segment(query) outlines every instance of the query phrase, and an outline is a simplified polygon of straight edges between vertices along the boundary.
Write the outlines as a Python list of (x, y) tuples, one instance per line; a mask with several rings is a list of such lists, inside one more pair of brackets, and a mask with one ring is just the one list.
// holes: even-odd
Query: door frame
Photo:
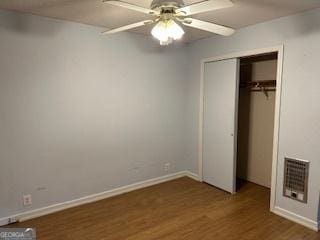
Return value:
[[(279, 46), (271, 47), (252, 50), (247, 51), (237, 52), (225, 55), (202, 59), (201, 62), (200, 90), (200, 98), (199, 105), (200, 103), (199, 119), (198, 152), (198, 171), (199, 179), (202, 183), (203, 179), (203, 135), (204, 113), (204, 69), (206, 63), (224, 60), (235, 58), (239, 58), (246, 57), (263, 54), (273, 53), (278, 52), (277, 67), (277, 87), (275, 103), (274, 128), (273, 141), (272, 168), (271, 187), (270, 206), (270, 210), (274, 212), (276, 195), (277, 175), (278, 152), (279, 138), (279, 129), (281, 105), (282, 80), (283, 64), (284, 45)], [(239, 99), (236, 99), (236, 104), (238, 104)], [(236, 169), (234, 172), (236, 173)]]

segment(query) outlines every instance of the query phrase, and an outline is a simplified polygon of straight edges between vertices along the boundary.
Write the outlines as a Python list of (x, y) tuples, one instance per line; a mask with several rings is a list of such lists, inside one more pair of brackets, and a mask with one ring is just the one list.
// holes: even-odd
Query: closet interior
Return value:
[(274, 123), (277, 77), (277, 53), (243, 58), (240, 59), (240, 73), (239, 92), (238, 115), (238, 130), (237, 153), (237, 189), (241, 188), (243, 181), (248, 181), (265, 187), (270, 188), (271, 184), (272, 161), (273, 149)]

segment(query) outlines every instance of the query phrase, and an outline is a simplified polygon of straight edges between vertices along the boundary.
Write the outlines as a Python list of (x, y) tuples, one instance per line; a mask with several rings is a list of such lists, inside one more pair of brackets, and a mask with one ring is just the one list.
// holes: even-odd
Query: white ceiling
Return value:
[[(104, 3), (100, 0), (0, 0), (0, 9), (6, 9), (35, 14), (43, 16), (72, 21), (98, 26), (102, 26), (108, 28), (113, 28), (143, 20), (148, 19), (148, 15), (117, 7)], [(199, 19), (229, 26), (236, 29), (285, 16), (291, 15), (300, 12), (320, 7), (320, 0), (233, 0), (235, 7), (205, 13), (193, 16)], [(199, 30), (191, 29), (185, 26), (186, 30), (185, 40), (188, 42), (213, 35)], [(126, 0), (126, 2), (138, 5), (145, 7), (149, 7), (151, 0)], [(133, 30), (133, 32), (150, 34), (150, 27), (143, 27)], [(199, 2), (199, 0), (185, 0), (185, 4), (189, 4)]]

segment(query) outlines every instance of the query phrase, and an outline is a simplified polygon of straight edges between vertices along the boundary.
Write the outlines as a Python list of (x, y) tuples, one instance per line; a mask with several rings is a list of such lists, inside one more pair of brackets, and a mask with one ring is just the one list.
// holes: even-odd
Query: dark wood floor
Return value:
[(145, 240), (160, 239), (171, 240), (175, 239), (198, 240), (202, 239), (215, 240), (227, 240), (231, 239), (244, 240), (252, 239), (257, 240), (268, 239), (277, 240), (296, 240), (300, 239), (309, 240), (320, 239), (320, 234), (275, 215), (269, 212), (269, 190), (265, 188), (249, 183), (245, 183), (237, 195), (231, 195), (206, 184), (197, 182), (188, 178), (182, 178), (177, 180), (139, 190), (97, 202), (74, 208), (11, 226), (36, 227), (39, 240), (47, 240), (77, 239), (92, 240), (134, 239)]

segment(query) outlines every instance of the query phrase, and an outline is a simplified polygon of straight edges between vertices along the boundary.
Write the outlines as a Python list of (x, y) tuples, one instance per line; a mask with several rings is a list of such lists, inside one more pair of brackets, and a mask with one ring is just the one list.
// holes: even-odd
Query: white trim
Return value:
[(184, 171), (186, 172), (186, 176), (194, 180), (199, 181), (200, 181), (199, 175), (196, 174), (189, 171)]
[(1, 218), (0, 221), (0, 226), (4, 226), (10, 223), (9, 218), (7, 217), (5, 218)]
[(15, 217), (16, 216), (12, 216), (10, 217), (1, 218), (0, 221), (0, 226), (2, 226), (17, 222), (17, 221)]
[(307, 218), (301, 216), (289, 211), (276, 206), (273, 210), (272, 212), (275, 213), (275, 214), (288, 219), (294, 222), (302, 225), (306, 227), (315, 231), (319, 231), (319, 223), (315, 221), (313, 221)]
[[(236, 80), (236, 88), (234, 89), (235, 93), (235, 97), (234, 101), (235, 105), (234, 122), (233, 136), (234, 142), (234, 153), (236, 153), (237, 153), (238, 145), (238, 131), (236, 131), (238, 128), (238, 115), (239, 107), (238, 109), (239, 96), (240, 76), (240, 60), (238, 57), (237, 62), (237, 66), (236, 73), (237, 75), (235, 76)], [(237, 178), (236, 180), (237, 174), (237, 156), (236, 154), (234, 155), (233, 164), (233, 179), (234, 177), (233, 185), (233, 189), (232, 194), (236, 194), (237, 188), (237, 184), (236, 186)]]
[(199, 120), (198, 147), (198, 171), (199, 179), (202, 183), (203, 181), (203, 137), (204, 117), (204, 74), (205, 68), (204, 70), (205, 65), (205, 61), (202, 61), (201, 63), (201, 67), (200, 86), (200, 90), (199, 109)]
[(94, 202), (108, 198), (125, 193), (139, 189), (154, 185), (173, 180), (179, 178), (184, 177), (188, 177), (198, 181), (199, 177), (195, 174), (188, 171), (183, 171), (175, 173), (169, 175), (163, 176), (132, 184), (114, 189), (110, 190), (100, 193), (91, 195), (77, 199), (60, 203), (45, 207), (25, 212), (15, 215), (6, 217), (0, 219), (0, 226), (6, 225), (15, 221), (21, 222), (53, 213), (67, 209), (85, 204)]
[(203, 182), (203, 156), (202, 152), (203, 146), (203, 131), (204, 97), (204, 69), (205, 63), (210, 62), (219, 61), (228, 59), (237, 58), (269, 53), (274, 52), (278, 52), (277, 82), (276, 102), (275, 111), (274, 139), (273, 146), (272, 174), (270, 205), (271, 212), (275, 208), (277, 170), (278, 154), (279, 125), (280, 117), (281, 99), (282, 79), (283, 59), (284, 45), (279, 46), (271, 47), (239, 52), (228, 54), (226, 55), (203, 59), (201, 61), (200, 91), (200, 97), (199, 104), (200, 102), (199, 117), (199, 124), (198, 147), (198, 152), (199, 180)]
[(269, 53), (274, 52), (278, 52), (283, 49), (283, 45), (278, 46), (265, 48), (263, 48), (245, 51), (237, 52), (229, 54), (218, 56), (202, 59), (201, 61), (202, 65), (204, 63), (218, 61), (230, 59), (235, 58), (247, 57), (256, 55)]
[(278, 158), (279, 143), (280, 121), (281, 104), (282, 82), (283, 66), (284, 50), (284, 46), (280, 46), (278, 50), (278, 54), (277, 79), (276, 78), (277, 84), (276, 94), (275, 105), (274, 127), (273, 149), (272, 168), (271, 182), (270, 203), (270, 208), (271, 212), (275, 207), (276, 195), (277, 178)]

